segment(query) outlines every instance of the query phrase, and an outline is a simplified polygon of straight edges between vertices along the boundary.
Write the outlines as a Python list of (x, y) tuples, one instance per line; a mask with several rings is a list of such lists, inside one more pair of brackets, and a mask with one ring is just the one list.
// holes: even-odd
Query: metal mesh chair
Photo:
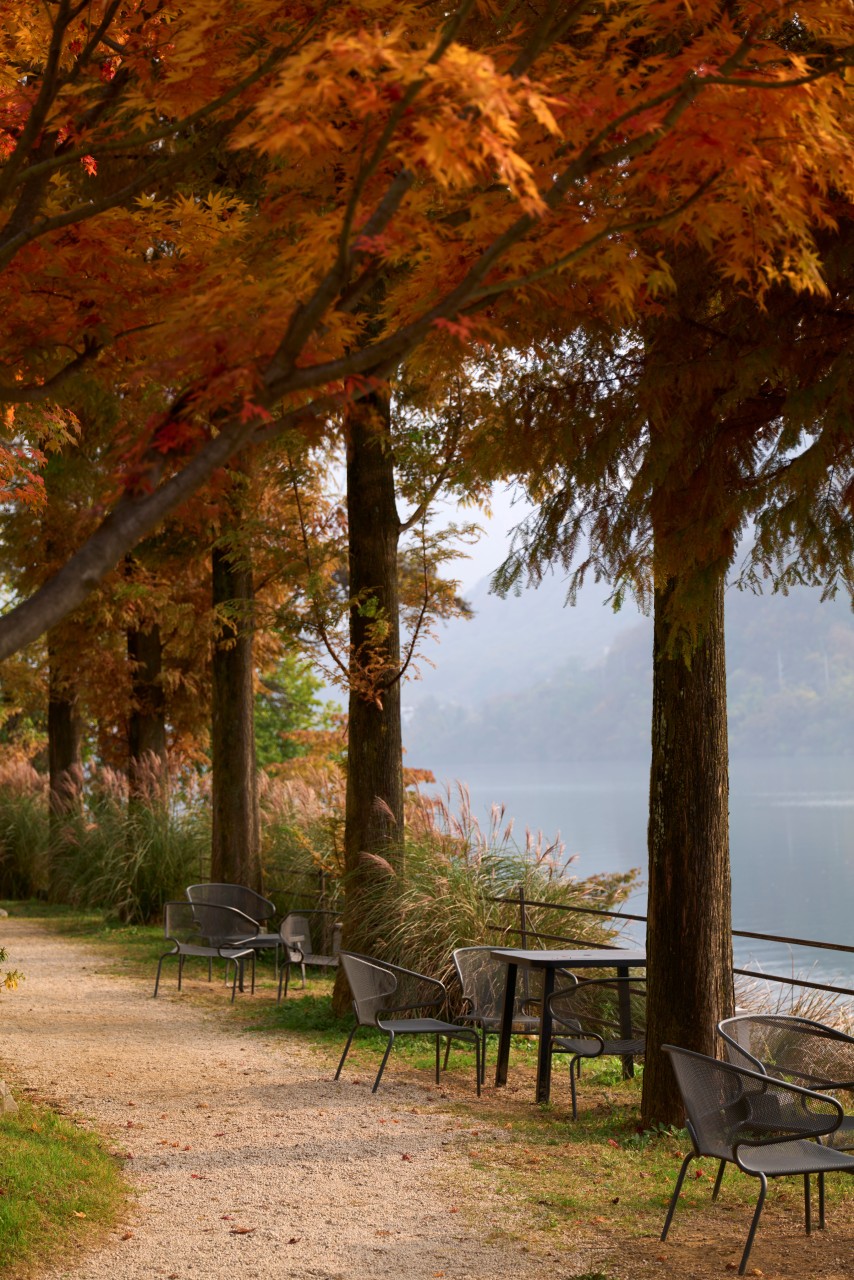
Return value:
[(760, 1191), (738, 1272), (744, 1275), (766, 1194), (768, 1177), (802, 1176), (804, 1180), (805, 1228), (811, 1233), (810, 1174), (817, 1173), (819, 1189), (819, 1227), (824, 1227), (824, 1173), (832, 1171), (854, 1172), (854, 1158), (813, 1140), (834, 1132), (842, 1121), (842, 1108), (834, 1098), (774, 1079), (760, 1071), (754, 1071), (670, 1045), (662, 1046), (670, 1057), (686, 1111), (686, 1123), (694, 1150), (683, 1159), (660, 1239), (665, 1241), (690, 1161), (699, 1156), (717, 1157), (721, 1162), (712, 1197), (716, 1200), (727, 1162), (760, 1181)]
[[(309, 910), (301, 912), (289, 912), (281, 922), (278, 935), (283, 953), (288, 962), (280, 973), (278, 999), (282, 999), (284, 981), (284, 995), (288, 993), (289, 963), (299, 964), (302, 972), (302, 988), (306, 986), (306, 965), (313, 965), (323, 968), (337, 968), (339, 964), (341, 925), (335, 913), (323, 910)], [(319, 936), (323, 941), (322, 945), (328, 944), (329, 949), (315, 951), (315, 944)]]
[[(402, 1034), (421, 1034), (436, 1037), (436, 1083), (440, 1081), (440, 1042), (442, 1037), (466, 1040), (474, 1045), (476, 1060), (476, 1084), (478, 1097), (481, 1091), (480, 1038), (477, 1030), (430, 1016), (418, 1016), (440, 1008), (445, 1004), (447, 994), (443, 982), (376, 959), (342, 951), (339, 955), (351, 989), (356, 1023), (350, 1033), (334, 1078), (339, 1078), (356, 1031), (360, 1026), (373, 1027), (386, 1033), (388, 1041), (372, 1090), (376, 1092), (396, 1037)], [(407, 1017), (390, 1017), (403, 1014)]]
[[(485, 1068), (487, 1036), (500, 1034), (502, 1013), (507, 974), (507, 961), (493, 955), (490, 947), (474, 946), (456, 949), (453, 953), (453, 961), (462, 991), (464, 1006), (460, 1020), (479, 1029), (481, 1036), (481, 1081), (485, 1080)], [(513, 1030), (516, 1034), (537, 1035), (540, 1028), (540, 1014), (537, 1007), (541, 1000), (542, 972), (530, 973), (523, 976), (528, 979), (528, 985), (519, 983), (514, 1003)], [(560, 971), (557, 980), (563, 984), (573, 977)], [(532, 981), (536, 989), (531, 989)]]
[(646, 985), (644, 977), (610, 977), (578, 981), (572, 986), (554, 992), (549, 1001), (556, 1032), (552, 1040), (552, 1052), (570, 1054), (569, 1070), (573, 1119), (577, 1119), (577, 1099), (576, 1082), (580, 1075), (582, 1060), (604, 1056), (621, 1056), (629, 1069), (632, 1059), (645, 1053), (646, 999)]
[(268, 932), (263, 928), (268, 921), (275, 919), (278, 912), (273, 902), (246, 886), (223, 883), (195, 884), (187, 887), (186, 892), (189, 902), (226, 906), (242, 913), (255, 922), (255, 933), (249, 945), (256, 951), (274, 949), (277, 971), (279, 962), (280, 940), (278, 932)]
[[(742, 1014), (722, 1021), (718, 1026), (729, 1061), (805, 1087), (827, 1092), (854, 1090), (854, 1038), (822, 1023), (795, 1016), (771, 1014)], [(851, 1149), (854, 1145), (854, 1116), (845, 1116), (831, 1143), (838, 1149)]]
[(212, 959), (218, 957), (226, 960), (226, 974), (230, 963), (235, 965), (231, 999), (234, 1000), (242, 963), (247, 958), (251, 959), (251, 989), (254, 994), (255, 978), (255, 951), (251, 944), (257, 923), (238, 910), (224, 906), (183, 901), (172, 901), (164, 904), (164, 934), (173, 946), (159, 958), (153, 997), (157, 997), (163, 960), (172, 955), (178, 955), (178, 989), (181, 990), (184, 964), (188, 956), (207, 958), (208, 962), (208, 975), (210, 981)]

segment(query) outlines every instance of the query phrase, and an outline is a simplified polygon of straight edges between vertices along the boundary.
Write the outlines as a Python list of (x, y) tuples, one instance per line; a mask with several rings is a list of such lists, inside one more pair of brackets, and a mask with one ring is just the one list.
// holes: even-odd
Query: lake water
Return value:
[[(730, 822), (734, 928), (854, 946), (854, 759), (848, 757), (733, 760), (730, 767)], [(559, 831), (568, 855), (577, 855), (570, 872), (579, 877), (640, 867), (645, 882), (648, 766), (643, 760), (612, 763), (476, 766), (448, 762), (434, 771), (439, 784), (456, 779), (468, 784), (474, 813), (486, 830), (492, 803), (502, 803), (514, 821), (518, 842), (523, 845), (526, 826), (552, 837)], [(751, 940), (735, 939), (737, 966), (854, 987), (854, 956)], [(646, 905), (645, 883), (623, 908), (643, 915)], [(634, 939), (643, 941), (643, 924), (633, 927)]]

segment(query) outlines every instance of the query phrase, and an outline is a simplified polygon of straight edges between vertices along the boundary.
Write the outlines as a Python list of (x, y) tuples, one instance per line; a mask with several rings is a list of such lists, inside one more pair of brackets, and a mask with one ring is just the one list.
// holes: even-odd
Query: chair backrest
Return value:
[(663, 1044), (662, 1049), (669, 1055), (686, 1111), (686, 1123), (697, 1154), (736, 1161), (735, 1147), (740, 1144), (754, 1145), (819, 1136), (832, 1132), (839, 1126), (843, 1116), (842, 1108), (833, 1098), (792, 1085), (762, 1073), (717, 1060), (695, 1052)]
[[(502, 1013), (507, 974), (506, 960), (494, 955), (488, 945), (457, 948), (453, 953), (453, 960), (464, 998), (468, 1002), (470, 1014), (487, 1022), (500, 1019)], [(530, 971), (526, 969), (517, 974), (517, 984), (514, 1005), (514, 1021), (536, 1014), (536, 1007), (542, 1000), (543, 974), (540, 970)], [(557, 988), (576, 984), (573, 975), (558, 970), (555, 979)]]
[(164, 933), (167, 939), (180, 943), (202, 942), (199, 923), (194, 913), (193, 905), (188, 901), (168, 901), (164, 904), (163, 911)]
[(453, 960), (464, 998), (469, 1003), (471, 1014), (476, 1017), (498, 1018), (502, 1010), (507, 971), (506, 963), (493, 955), (489, 947), (473, 946), (453, 950)]
[(741, 1014), (722, 1021), (718, 1027), (723, 1040), (728, 1060), (736, 1064), (762, 1070), (777, 1078), (812, 1087), (854, 1083), (854, 1038), (822, 1023), (790, 1015), (766, 1014)]
[(283, 920), (279, 929), (280, 935), (284, 943), (291, 948), (296, 947), (307, 957), (314, 954), (314, 949), (310, 922), (307, 914), (296, 912), (290, 912)]
[(555, 992), (550, 1001), (551, 1010), (556, 1022), (576, 1032), (589, 1032), (605, 1041), (625, 1039), (626, 1032), (621, 1017), (621, 997), (624, 1003), (627, 995), (631, 1022), (631, 1039), (643, 1039), (646, 1029), (646, 981), (644, 977), (609, 977), (599, 979), (583, 980)]
[(353, 1007), (359, 1024), (376, 1026), (378, 1017), (383, 1011), (393, 1007), (395, 1002), (392, 998), (397, 989), (397, 979), (392, 971), (368, 959), (348, 952), (341, 952), (340, 957), (353, 997)]
[(164, 904), (164, 932), (166, 937), (182, 944), (207, 945), (213, 947), (237, 947), (251, 939), (257, 934), (257, 925), (255, 921), (238, 910), (217, 904), (182, 901), (172, 901)]
[(194, 903), (208, 903), (232, 908), (241, 912), (259, 924), (276, 917), (277, 912), (273, 903), (255, 891), (245, 886), (222, 883), (208, 883), (188, 886), (186, 890), (188, 900)]
[(685, 1108), (687, 1127), (698, 1155), (714, 1156), (733, 1161), (735, 1143), (747, 1136), (746, 1126), (751, 1118), (750, 1095), (759, 1092), (754, 1078), (739, 1067), (684, 1049), (664, 1044), (663, 1050), (669, 1055)]

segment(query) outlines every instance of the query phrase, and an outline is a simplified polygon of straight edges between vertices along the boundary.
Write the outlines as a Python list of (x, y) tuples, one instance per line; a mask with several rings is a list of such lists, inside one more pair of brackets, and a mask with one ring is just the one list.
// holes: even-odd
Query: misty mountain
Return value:
[(525, 685), (549, 678), (563, 663), (578, 662), (584, 667), (602, 661), (617, 639), (638, 623), (642, 616), (631, 602), (617, 613), (605, 602), (608, 592), (606, 586), (586, 586), (575, 606), (566, 605), (566, 583), (556, 577), (547, 577), (540, 587), (503, 599), (489, 593), (489, 578), (483, 578), (466, 598), (475, 615), (472, 619), (456, 618), (438, 627), (437, 643), (429, 641), (422, 647), (426, 660), (419, 663), (420, 678), (405, 685), (402, 702), (411, 710), (428, 699), (474, 707), (500, 690), (518, 685), (522, 673)]
[[(404, 737), (410, 764), (429, 768), (431, 759), (476, 762), (617, 759), (647, 756), (649, 749), (651, 702), (651, 622), (632, 609), (615, 614), (591, 595), (575, 608), (563, 608), (563, 585), (552, 581), (547, 590), (504, 601), (488, 596), (485, 583), (473, 596), (476, 618), (448, 626), (435, 669), (422, 683), (406, 686)], [(729, 591), (727, 595), (727, 645), (730, 748), (734, 756), (854, 754), (854, 618), (847, 600), (820, 602), (820, 592), (801, 587), (786, 597)]]

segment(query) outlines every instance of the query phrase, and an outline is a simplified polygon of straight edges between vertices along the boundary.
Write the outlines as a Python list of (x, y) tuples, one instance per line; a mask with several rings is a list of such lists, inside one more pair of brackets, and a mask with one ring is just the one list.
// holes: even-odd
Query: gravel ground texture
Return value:
[(430, 1280), (560, 1280), (590, 1271), (591, 1254), (544, 1256), (528, 1251), (514, 1221), (514, 1205), (457, 1150), (465, 1124), (438, 1095), (424, 1072), (418, 1082), (395, 1083), (393, 1063), (377, 1095), (370, 1095), (371, 1079), (351, 1070), (336, 1084), (329, 1055), (286, 1033), (243, 1035), (228, 1017), (228, 992), (222, 987), (222, 1008), (204, 1008), (176, 991), (174, 964), (153, 1001), (151, 984), (111, 974), (105, 957), (28, 920), (3, 921), (3, 942), (26, 981), (3, 1005), (2, 1068), (15, 1089), (26, 1089), (103, 1134), (111, 1150), (122, 1155), (136, 1196), (128, 1216), (96, 1251), (44, 1274), (46, 1280), (146, 1280), (163, 1275), (172, 1280), (267, 1280), (272, 1277), (366, 1280), (390, 1276)]

